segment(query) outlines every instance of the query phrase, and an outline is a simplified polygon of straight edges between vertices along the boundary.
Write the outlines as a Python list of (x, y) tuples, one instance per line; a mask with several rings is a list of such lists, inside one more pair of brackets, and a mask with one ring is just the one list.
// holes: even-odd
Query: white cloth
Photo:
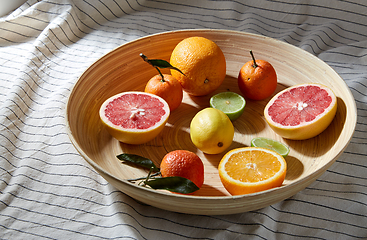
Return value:
[[(29, 0), (11, 13), (0, 18), (0, 233), (0, 239), (298, 239), (358, 239), (367, 238), (367, 137), (367, 4), (364, 0), (334, 1), (298, 0), (270, 1), (260, 0), (240, 1), (188, 0), (184, 1), (120, 0)], [(95, 171), (77, 152), (71, 143), (66, 131), (65, 114), (66, 102), (74, 83), (83, 71), (96, 60), (119, 45), (151, 34), (173, 30), (198, 28), (235, 30), (269, 36), (297, 46), (321, 58), (340, 74), (351, 90), (356, 100), (358, 115), (356, 130), (349, 146), (333, 165), (315, 182), (291, 198), (262, 209), (245, 213), (221, 216), (201, 216), (169, 212), (140, 203), (114, 188)]]

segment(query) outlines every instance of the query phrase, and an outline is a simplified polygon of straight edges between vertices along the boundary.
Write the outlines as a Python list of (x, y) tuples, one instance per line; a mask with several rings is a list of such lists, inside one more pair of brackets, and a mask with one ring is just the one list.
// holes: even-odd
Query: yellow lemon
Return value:
[(228, 148), (231, 144), (233, 140), (234, 134), (234, 128), (232, 123), (228, 116), (223, 112), (217, 109), (213, 108), (205, 108), (197, 113), (192, 120), (190, 126), (190, 136), (192, 141), (196, 147), (205, 153), (210, 154), (217, 154), (222, 152)]

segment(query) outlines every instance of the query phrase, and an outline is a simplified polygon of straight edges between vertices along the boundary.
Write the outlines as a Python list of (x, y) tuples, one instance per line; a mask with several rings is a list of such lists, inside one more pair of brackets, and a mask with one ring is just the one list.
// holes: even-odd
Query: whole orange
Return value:
[(160, 170), (163, 177), (168, 177), (177, 176), (186, 178), (192, 181), (196, 186), (200, 188), (203, 184), (204, 180), (204, 166), (202, 161), (199, 156), (194, 153), (190, 151), (184, 150), (176, 150), (170, 152), (165, 155), (160, 165)]
[(182, 101), (183, 97), (183, 92), (182, 87), (175, 77), (171, 75), (165, 74), (163, 74), (163, 80), (161, 75), (159, 74), (150, 79), (147, 84), (145, 88), (145, 92), (154, 94), (159, 96), (165, 100), (168, 104), (170, 108), (170, 111), (177, 109), (180, 105)]
[(218, 45), (209, 39), (202, 37), (189, 37), (178, 43), (171, 54), (170, 64), (181, 70), (184, 74), (184, 75), (175, 70), (171, 69), (171, 73), (180, 83), (184, 91), (191, 95), (198, 96), (206, 95), (217, 89), (222, 83), (226, 75), (226, 62), (224, 54)]
[(262, 100), (272, 95), (276, 89), (277, 85), (277, 75), (275, 70), (271, 64), (267, 61), (263, 60), (255, 60), (251, 51), (250, 52), (253, 58), (254, 59), (244, 64), (240, 70), (238, 78), (238, 86), (244, 97), (253, 100)]

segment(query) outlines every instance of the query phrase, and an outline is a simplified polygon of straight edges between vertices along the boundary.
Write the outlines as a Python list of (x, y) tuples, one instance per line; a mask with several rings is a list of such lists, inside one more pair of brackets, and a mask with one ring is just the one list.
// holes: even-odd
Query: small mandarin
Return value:
[(176, 176), (186, 178), (192, 181), (199, 189), (203, 185), (204, 181), (204, 166), (202, 161), (199, 156), (194, 153), (190, 151), (184, 150), (177, 150), (167, 153), (164, 157), (160, 165), (160, 170), (163, 177), (171, 177)]
[(253, 100), (262, 100), (272, 95), (276, 89), (277, 85), (277, 77), (276, 72), (272, 65), (268, 62), (264, 60), (255, 60), (251, 50), (250, 52), (253, 60), (249, 61), (244, 64), (240, 70), (238, 78), (238, 86), (244, 97)]
[(159, 96), (165, 100), (168, 104), (170, 108), (170, 111), (177, 109), (180, 105), (182, 101), (183, 97), (183, 92), (182, 88), (180, 84), (176, 79), (176, 78), (171, 75), (165, 74), (161, 74), (163, 75), (158, 74), (150, 79), (146, 85), (145, 90), (145, 92), (154, 94)]

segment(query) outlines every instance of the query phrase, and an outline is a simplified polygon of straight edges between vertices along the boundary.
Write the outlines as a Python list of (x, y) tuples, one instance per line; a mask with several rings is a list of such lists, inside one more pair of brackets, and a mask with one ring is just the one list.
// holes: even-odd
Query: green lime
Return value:
[(260, 147), (269, 149), (275, 151), (284, 157), (286, 157), (289, 153), (290, 150), (289, 149), (286, 145), (278, 141), (271, 139), (263, 137), (258, 137), (251, 140), (251, 146), (254, 147)]
[(211, 107), (222, 111), (229, 117), (231, 121), (233, 121), (240, 117), (243, 113), (246, 102), (244, 98), (240, 95), (236, 93), (232, 92), (222, 92), (215, 95), (210, 98), (210, 105)]

